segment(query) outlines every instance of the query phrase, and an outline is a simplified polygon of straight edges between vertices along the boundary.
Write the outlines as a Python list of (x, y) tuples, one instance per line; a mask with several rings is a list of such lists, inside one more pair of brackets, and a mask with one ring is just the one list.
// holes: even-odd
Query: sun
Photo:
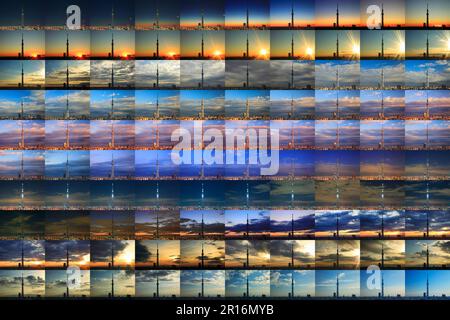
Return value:
[(306, 55), (311, 56), (313, 53), (313, 49), (310, 47), (309, 46), (306, 50)]
[(401, 54), (405, 53), (405, 43), (402, 41), (400, 41), (399, 46), (399, 53)]
[(358, 55), (360, 54), (360, 49), (359, 45), (355, 44), (352, 46), (352, 50), (353, 54)]
[(265, 56), (269, 53), (268, 52), (266, 49), (262, 48), (259, 52), (261, 56)]

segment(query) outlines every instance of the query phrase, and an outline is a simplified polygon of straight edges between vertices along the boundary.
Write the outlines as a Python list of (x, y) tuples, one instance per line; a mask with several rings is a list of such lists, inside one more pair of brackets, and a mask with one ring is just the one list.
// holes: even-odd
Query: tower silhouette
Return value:
[(67, 31), (66, 33), (66, 49), (65, 56), (67, 60), (69, 57), (69, 35)]
[(336, 9), (336, 21), (335, 25), (337, 29), (339, 26), (339, 9), (338, 4), (337, 2)]
[(383, 2), (381, 5), (381, 27), (383, 30), (384, 26), (384, 11)]
[(156, 58), (157, 58), (161, 57), (159, 55), (159, 34), (157, 31), (156, 36)]
[(340, 293), (339, 292), (339, 274), (337, 271), (336, 276), (336, 298), (339, 298)]
[(159, 64), (157, 64), (156, 67), (156, 82), (154, 86), (157, 88), (159, 88)]
[(336, 48), (335, 57), (338, 58), (339, 58), (339, 35), (340, 34), (336, 33)]
[(294, 36), (292, 32), (291, 39), (291, 58), (294, 59), (295, 59), (295, 55), (294, 48), (295, 50), (294, 41)]
[(24, 32), (23, 34), (24, 26), (24, 9), (22, 5), (21, 12), (21, 31), (22, 29), (21, 38), (21, 49), (20, 58), (22, 59), (26, 58), (24, 56)]
[(22, 60), (21, 65), (21, 80), (20, 87), (23, 88), (24, 88), (24, 64)]
[(66, 62), (66, 88), (68, 89), (70, 85), (69, 80), (70, 82), (69, 75), (69, 69), (68, 62)]
[(292, 29), (295, 28), (294, 19), (294, 1), (292, 1), (291, 4), (291, 21), (290, 26)]
[(204, 35), (202, 30), (201, 37), (201, 52), (200, 57), (203, 58), (204, 58)]

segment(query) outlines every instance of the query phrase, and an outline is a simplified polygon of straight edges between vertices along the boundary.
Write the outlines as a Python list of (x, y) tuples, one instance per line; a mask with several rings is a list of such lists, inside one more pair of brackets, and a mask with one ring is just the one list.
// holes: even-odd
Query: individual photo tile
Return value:
[(225, 270), (225, 293), (227, 298), (265, 298), (270, 296), (271, 288), (271, 283), (270, 270)]
[(185, 2), (181, 2), (180, 17), (180, 28), (183, 30), (220, 30), (224, 28), (225, 24), (225, 9), (226, 1), (222, 0), (211, 2), (201, 0), (191, 3)]
[(136, 31), (135, 36), (135, 41), (136, 59), (177, 60), (180, 58), (180, 31), (174, 30), (156, 30), (144, 31)]
[(225, 3), (225, 28), (230, 30), (243, 29), (265, 29), (269, 27), (270, 19), (270, 1), (266, 0), (260, 1), (254, 0), (250, 0), (243, 3), (237, 0), (227, 0)]
[(177, 30), (180, 26), (180, 11), (182, 2), (178, 0), (160, 1), (135, 0), (134, 3), (134, 11), (132, 14), (134, 17), (136, 30)]
[(270, 298), (311, 298), (315, 296), (315, 270), (270, 270)]
[(315, 1), (315, 20), (316, 28), (355, 28), (361, 26), (360, 9), (360, 1), (356, 0), (347, 1), (337, 0), (330, 0), (323, 2), (319, 1)]
[(91, 58), (91, 32), (87, 30), (68, 30), (64, 31), (60, 30), (49, 30), (45, 32), (45, 60), (56, 59), (60, 59), (83, 60)]
[(180, 297), (180, 270), (136, 270), (135, 275), (135, 296), (138, 297), (170, 298)]
[(283, 0), (279, 1), (275, 0), (270, 0), (270, 26), (271, 30), (284, 29), (310, 28), (315, 26), (315, 1), (311, 0), (296, 0), (298, 1)]
[(184, 298), (194, 298), (196, 297), (201, 298), (210, 297), (219, 298), (224, 297), (226, 288), (225, 285), (226, 274), (225, 270), (180, 270), (180, 295)]

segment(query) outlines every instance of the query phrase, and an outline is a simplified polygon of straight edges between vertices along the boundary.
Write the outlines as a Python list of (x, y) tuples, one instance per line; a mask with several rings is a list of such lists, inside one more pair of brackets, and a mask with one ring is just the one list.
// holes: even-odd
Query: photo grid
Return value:
[[(42, 1), (21, 0), (0, 3), (0, 299), (191, 299), (447, 299), (450, 295), (450, 64), (450, 2), (446, 0), (228, 0)], [(254, 148), (267, 144), (269, 163)], [(193, 150), (174, 153), (182, 139)], [(275, 167), (275, 174), (262, 174), (269, 165)], [(173, 136), (177, 132), (190, 133), (187, 137)], [(241, 133), (232, 138), (226, 135), (231, 131)], [(216, 161), (208, 162), (207, 150)], [(221, 147), (210, 153), (212, 144)], [(249, 132), (260, 133), (255, 140)]]

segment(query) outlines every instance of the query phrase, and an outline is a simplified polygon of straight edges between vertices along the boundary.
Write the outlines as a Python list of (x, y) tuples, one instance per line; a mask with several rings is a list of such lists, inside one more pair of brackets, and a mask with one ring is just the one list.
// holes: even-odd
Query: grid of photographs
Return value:
[[(221, 0), (217, 1), (193, 0), (77, 1), (75, 10), (71, 1), (23, 1), (0, 3), (0, 299), (61, 299), (108, 298), (165, 299), (184, 298), (309, 299), (446, 299), (450, 296), (450, 63), (450, 2), (446, 0)], [(276, 130), (278, 139), (267, 139), (271, 161), (277, 154), (276, 174), (261, 174), (272, 162), (256, 161), (249, 132), (259, 132), (258, 144)], [(178, 156), (195, 162), (176, 164), (173, 151), (184, 139), (193, 149)], [(222, 161), (209, 162), (204, 153), (219, 141), (224, 150), (209, 156)], [(69, 29), (68, 22), (79, 13), (80, 30)], [(242, 133), (229, 141), (224, 137), (231, 129)], [(214, 139), (205, 132), (216, 132)]]

